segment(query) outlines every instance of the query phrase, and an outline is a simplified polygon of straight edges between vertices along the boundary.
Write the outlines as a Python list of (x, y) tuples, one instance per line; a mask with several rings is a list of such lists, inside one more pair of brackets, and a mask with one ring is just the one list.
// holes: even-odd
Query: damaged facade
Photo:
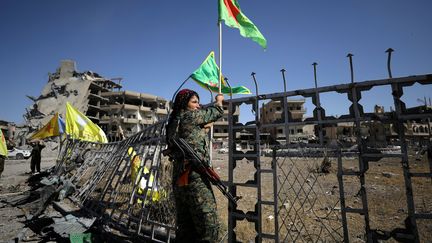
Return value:
[(104, 114), (100, 119), (100, 127), (105, 131), (108, 138), (112, 141), (123, 139), (139, 132), (158, 121), (164, 119), (168, 113), (168, 102), (163, 98), (149, 94), (133, 92), (134, 91), (110, 91), (101, 94), (104, 99), (105, 103), (100, 107)]
[[(279, 120), (282, 121), (284, 116), (284, 105), (278, 100), (274, 100), (267, 103), (263, 104), (260, 110), (260, 119), (262, 124), (269, 124), (274, 123)], [(305, 99), (288, 99), (287, 102), (287, 107), (289, 111), (289, 116), (291, 116), (287, 119), (291, 122), (295, 122), (302, 121), (306, 118), (304, 116), (306, 113), (306, 108), (304, 107)], [(314, 131), (313, 126), (302, 125), (289, 126), (289, 138), (290, 142), (294, 142), (306, 140), (306, 141), (314, 136)], [(285, 135), (285, 128), (282, 124), (281, 126), (269, 128), (266, 128), (264, 132), (268, 133), (273, 138), (278, 142), (284, 144), (286, 140)]]
[(111, 141), (123, 138), (140, 131), (147, 125), (152, 124), (167, 114), (167, 103), (165, 99), (149, 94), (144, 94), (128, 91), (121, 91), (121, 78), (108, 79), (90, 71), (80, 72), (77, 71), (75, 62), (71, 60), (62, 60), (60, 66), (55, 73), (49, 73), (49, 78), (39, 97), (26, 96), (34, 102), (32, 106), (27, 109), (24, 118), (31, 132), (40, 128), (57, 112), (64, 117), (65, 113), (66, 102), (68, 102), (84, 114), (103, 129)]
[[(360, 130), (362, 136), (367, 138), (367, 144), (370, 146), (379, 146), (384, 147), (392, 143), (392, 139), (396, 138), (397, 134), (392, 124), (387, 124), (377, 121), (366, 122), (362, 122), (362, 126)], [(334, 143), (338, 141), (342, 142), (348, 145), (356, 142), (356, 136), (354, 130), (354, 122), (340, 122), (336, 124), (328, 124), (323, 127), (323, 138), (326, 143)], [(420, 142), (432, 136), (431, 125), (430, 120), (424, 119), (409, 120), (404, 123), (405, 131), (405, 135), (413, 142)], [(260, 109), (260, 120), (262, 124), (268, 124), (278, 122), (283, 122), (284, 111), (283, 105), (279, 100), (274, 100), (262, 105)], [(305, 142), (314, 142), (318, 136), (316, 126), (305, 124), (300, 125), (289, 125), (289, 137), (290, 143)], [(289, 112), (289, 121), (294, 123), (304, 121), (309, 118), (305, 118), (306, 108), (304, 107), (305, 99), (291, 99), (287, 101), (287, 105)], [(285, 128), (283, 125), (280, 126), (263, 129), (271, 138), (276, 140), (280, 144), (284, 144), (286, 140), (285, 135)], [(407, 109), (407, 113), (417, 114), (428, 113), (432, 108), (432, 106), (424, 105)], [(368, 115), (384, 119), (385, 110), (383, 106), (375, 105), (373, 113)], [(264, 136), (260, 139), (266, 139)]]
[[(380, 121), (386, 119), (386, 112), (383, 106), (375, 105), (374, 112), (367, 116), (378, 118), (377, 120), (365, 121), (361, 123), (360, 133), (365, 139), (366, 144), (369, 146), (385, 147), (393, 143), (393, 142), (397, 137), (397, 132), (393, 124), (387, 124)], [(354, 126), (354, 122), (341, 122), (331, 126), (323, 127), (324, 140), (330, 143), (334, 143), (337, 141), (349, 144), (355, 143), (356, 141)], [(413, 143), (422, 143), (422, 141), (428, 140), (432, 135), (430, 119), (416, 119), (409, 119), (404, 122), (404, 133), (408, 140)], [(409, 114), (424, 114), (431, 111), (432, 107), (427, 105), (423, 106), (418, 106), (409, 108), (405, 111)], [(392, 109), (390, 112), (394, 112)]]

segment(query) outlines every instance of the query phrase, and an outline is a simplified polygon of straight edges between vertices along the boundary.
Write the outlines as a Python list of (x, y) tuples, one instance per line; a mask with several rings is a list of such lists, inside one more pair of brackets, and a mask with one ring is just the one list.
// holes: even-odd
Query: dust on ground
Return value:
[[(12, 207), (9, 205), (1, 202), (1, 200), (18, 195), (29, 190), (30, 188), (25, 181), (31, 176), (30, 169), (30, 159), (22, 160), (7, 159), (5, 162), (5, 168), (0, 178), (0, 233), (1, 237), (0, 242), (8, 242), (16, 237), (24, 227), (25, 216), (25, 212), (18, 207)], [(56, 159), (55, 157), (42, 157), (41, 166), (41, 171), (44, 171), (54, 166)]]
[[(279, 227), (276, 231), (282, 237), (281, 241), (292, 242), (291, 236), (295, 236), (302, 233), (300, 231), (316, 232), (318, 221), (325, 222), (326, 228), (335, 231), (327, 233), (336, 233), (343, 237), (340, 218), (339, 189), (337, 174), (338, 163), (336, 158), (330, 158), (331, 166), (329, 174), (315, 173), (324, 158), (285, 158), (285, 168), (278, 168), (278, 185), (285, 182), (281, 177), (296, 181), (285, 183), (283, 187), (292, 187), (298, 194), (292, 193), (288, 190), (278, 189), (278, 209), (288, 205), (291, 215), (286, 215), (288, 210), (280, 210)], [(385, 158), (375, 162), (369, 162), (369, 169), (365, 176), (365, 181), (370, 222), (370, 228), (388, 232), (398, 228), (405, 228), (404, 221), (408, 214), (405, 182), (400, 158)], [(432, 213), (432, 182), (430, 178), (412, 178), (414, 201), (417, 213)], [(343, 176), (343, 182), (346, 207), (355, 208), (361, 208), (362, 201), (359, 195), (360, 183), (358, 176)], [(364, 217), (358, 214), (347, 213), (347, 219), (349, 238), (350, 242), (366, 242)], [(233, 170), (234, 182), (243, 183), (249, 180), (253, 180), (256, 169), (251, 161), (243, 160), (237, 162), (237, 167)], [(242, 190), (237, 189), (237, 194), (242, 196), (237, 208), (244, 212), (253, 211), (257, 200), (257, 189), (246, 188)], [(309, 188), (308, 183), (314, 183), (312, 192), (308, 195), (314, 199), (314, 210), (302, 211), (301, 205), (297, 205), (297, 211), (292, 210), (295, 206), (288, 204), (297, 203), (301, 200), (292, 200), (293, 196), (306, 197), (298, 188), (302, 186)], [(238, 223), (235, 231), (238, 240), (244, 242), (254, 242), (255, 234), (254, 224), (243, 220)], [(418, 161), (412, 151), (409, 155), (410, 171), (414, 172), (431, 173), (426, 155)], [(228, 179), (228, 156), (224, 154), (215, 154), (213, 165), (224, 181)], [(423, 220), (418, 219), (417, 224), (421, 242), (432, 242), (432, 225), (431, 220)], [(262, 212), (263, 232), (275, 232), (274, 223), (274, 212), (272, 207), (265, 207)], [(266, 176), (261, 178), (262, 188), (261, 192), (263, 200), (273, 201), (273, 176)], [(218, 203), (219, 215), (223, 222), (228, 222), (227, 201), (222, 194), (214, 189)], [(359, 171), (358, 158), (343, 158), (342, 165), (344, 171)], [(271, 157), (261, 157), (261, 169), (271, 169)], [(320, 219), (321, 214), (325, 214), (330, 218), (325, 221)], [(292, 225), (302, 223), (303, 229)], [(293, 214), (300, 216), (301, 220), (294, 218)], [(314, 240), (306, 237), (302, 241)], [(304, 208), (313, 206), (305, 203)], [(287, 233), (288, 230), (297, 231), (293, 233)], [(393, 238), (388, 242), (396, 242)]]

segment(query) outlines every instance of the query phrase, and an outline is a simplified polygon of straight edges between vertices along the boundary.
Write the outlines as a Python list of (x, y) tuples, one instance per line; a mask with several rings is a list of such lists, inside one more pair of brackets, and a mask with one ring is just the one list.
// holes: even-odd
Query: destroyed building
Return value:
[(30, 132), (38, 129), (48, 122), (57, 111), (61, 116), (65, 117), (66, 102), (68, 102), (84, 114), (95, 123), (99, 125), (106, 133), (109, 139), (116, 140), (139, 131), (148, 124), (152, 124), (160, 118), (166, 116), (167, 112), (167, 103), (165, 99), (152, 95), (121, 90), (121, 78), (115, 78), (109, 79), (91, 71), (79, 72), (77, 71), (75, 62), (71, 60), (62, 60), (60, 66), (55, 73), (49, 73), (48, 81), (44, 87), (39, 97), (26, 96), (34, 102), (26, 111), (24, 117), (27, 124), (30, 128)]
[[(284, 118), (284, 105), (278, 100), (273, 100), (265, 104), (264, 103), (260, 109), (260, 119), (262, 124), (269, 124), (277, 122), (278, 120), (282, 122)], [(288, 99), (287, 102), (287, 107), (289, 111), (289, 116), (288, 120), (291, 122), (302, 121), (304, 120), (304, 116), (306, 112), (306, 108), (304, 107), (305, 99)], [(313, 126), (301, 125), (295, 125), (289, 127), (289, 138), (290, 142), (295, 142), (303, 140), (306, 140), (314, 135), (314, 131)], [(269, 133), (270, 137), (274, 138), (278, 142), (284, 144), (286, 140), (285, 133), (285, 129), (284, 125), (275, 127), (267, 128), (266, 127), (265, 132)]]
[(133, 92), (134, 91), (111, 91), (107, 92), (103, 92), (101, 95), (104, 99), (104, 104), (99, 107), (103, 112), (103, 114), (100, 118), (100, 127), (105, 131), (107, 136), (110, 141), (120, 140), (139, 132), (158, 121), (163, 119), (167, 116), (169, 103), (163, 98), (149, 94)]
[[(385, 123), (381, 121), (386, 119), (386, 112), (383, 106), (375, 105), (374, 108), (374, 112), (368, 115), (379, 118), (379, 120), (367, 121), (361, 122), (360, 133), (362, 137), (366, 138), (365, 141), (368, 146), (374, 146), (385, 147), (392, 143), (392, 140), (396, 139), (398, 135), (394, 126), (390, 123)], [(354, 122), (341, 122), (331, 126), (327, 126), (323, 128), (323, 132), (324, 140), (328, 142), (342, 141), (349, 143), (354, 143), (356, 139)], [(420, 119), (410, 119), (405, 121), (404, 124), (405, 135), (410, 142), (417, 143), (427, 140), (432, 136), (431, 123), (429, 119)], [(425, 106), (418, 106), (405, 109), (408, 114), (425, 114), (432, 110), (432, 106), (423, 105)], [(389, 113), (388, 111), (387, 116), (393, 112), (391, 108)]]
[(12, 149), (14, 147), (18, 147), (22, 148), (25, 147), (26, 143), (26, 136), (28, 133), (28, 127), (22, 124), (18, 124), (18, 125), (13, 122), (3, 121), (5, 120), (0, 120), (0, 128), (2, 131), (6, 141), (7, 147), (8, 149)]

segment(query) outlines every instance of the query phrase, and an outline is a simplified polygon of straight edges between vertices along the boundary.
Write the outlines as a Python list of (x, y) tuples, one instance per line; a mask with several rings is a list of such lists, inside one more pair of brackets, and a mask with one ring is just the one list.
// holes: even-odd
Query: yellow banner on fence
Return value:
[(95, 124), (88, 118), (67, 102), (66, 107), (66, 132), (72, 139), (76, 139), (81, 140), (93, 142), (107, 143), (108, 141), (106, 136), (103, 130), (99, 126)]

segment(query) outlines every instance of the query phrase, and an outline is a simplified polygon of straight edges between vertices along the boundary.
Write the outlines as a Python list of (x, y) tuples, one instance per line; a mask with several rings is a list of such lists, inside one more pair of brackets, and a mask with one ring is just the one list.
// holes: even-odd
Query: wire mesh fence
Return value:
[[(335, 242), (339, 242), (343, 240), (343, 232), (337, 178), (337, 171), (330, 161), (337, 159), (335, 151), (328, 151), (323, 148), (316, 147), (307, 149), (299, 147), (295, 148), (280, 148), (274, 149), (273, 160), (276, 166), (278, 211), (277, 213), (279, 224), (278, 232), (280, 241), (285, 242), (317, 242), (322, 241)], [(315, 156), (310, 156), (313, 150)]]

